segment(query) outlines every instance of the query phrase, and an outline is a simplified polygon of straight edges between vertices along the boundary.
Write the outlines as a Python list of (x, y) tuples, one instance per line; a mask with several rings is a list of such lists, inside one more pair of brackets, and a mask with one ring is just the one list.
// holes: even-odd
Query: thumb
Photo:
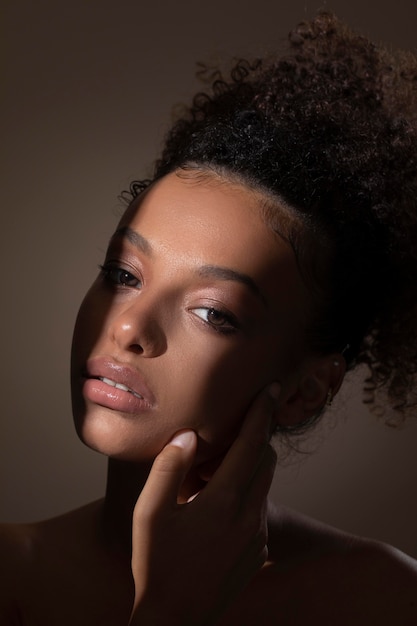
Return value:
[(195, 432), (191, 430), (178, 432), (163, 449), (155, 459), (148, 478), (137, 503), (136, 509), (140, 508), (145, 515), (154, 516), (165, 509), (177, 506), (177, 499), (180, 488), (187, 473), (191, 467), (195, 456), (197, 445), (197, 437)]

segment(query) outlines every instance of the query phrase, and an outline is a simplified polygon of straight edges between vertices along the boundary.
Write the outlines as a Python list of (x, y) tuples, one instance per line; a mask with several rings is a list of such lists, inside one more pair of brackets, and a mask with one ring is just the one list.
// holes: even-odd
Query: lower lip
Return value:
[(85, 379), (83, 386), (83, 392), (84, 398), (98, 405), (117, 411), (133, 414), (140, 413), (149, 410), (150, 406), (145, 399), (137, 397), (131, 393), (109, 385), (98, 379)]

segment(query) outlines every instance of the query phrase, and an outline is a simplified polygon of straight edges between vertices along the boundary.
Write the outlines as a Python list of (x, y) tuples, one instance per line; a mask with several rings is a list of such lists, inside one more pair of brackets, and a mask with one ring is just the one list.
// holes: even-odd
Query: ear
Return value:
[(302, 365), (301, 369), (295, 381), (282, 393), (280, 405), (277, 411), (276, 422), (278, 426), (290, 427), (309, 420), (325, 408), (326, 404), (330, 404), (340, 387), (346, 371), (346, 363), (344, 358), (339, 352), (328, 355), (308, 358)]

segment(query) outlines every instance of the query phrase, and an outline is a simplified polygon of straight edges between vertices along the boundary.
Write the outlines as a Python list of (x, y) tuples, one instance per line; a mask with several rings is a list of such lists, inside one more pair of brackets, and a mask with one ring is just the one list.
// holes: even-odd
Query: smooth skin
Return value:
[(36, 626), (196, 625), (330, 624), (416, 625), (417, 563), (392, 548), (345, 534), (266, 502), (275, 462), (270, 436), (275, 424), (293, 425), (323, 408), (329, 388), (336, 392), (343, 379), (344, 363), (341, 354), (315, 356), (306, 350), (303, 339), (311, 303), (290, 246), (264, 222), (261, 209), (265, 200), (259, 192), (205, 172), (171, 174), (152, 186), (124, 215), (112, 240), (101, 272), (82, 304), (75, 329), (72, 363), (74, 422), (83, 442), (110, 458), (105, 499), (43, 523), (3, 526), (0, 533), (0, 625)]

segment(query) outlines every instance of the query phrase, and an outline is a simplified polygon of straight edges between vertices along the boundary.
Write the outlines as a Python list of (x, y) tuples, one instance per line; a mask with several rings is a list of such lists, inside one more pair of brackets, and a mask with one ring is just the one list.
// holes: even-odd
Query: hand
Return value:
[(130, 625), (141, 624), (177, 624), (194, 626), (214, 624), (230, 602), (267, 560), (267, 523), (266, 514), (267, 496), (275, 469), (276, 455), (269, 443), (272, 427), (272, 420), (279, 386), (275, 384), (259, 394), (250, 407), (239, 434), (207, 486), (191, 500), (184, 504), (178, 504), (178, 495), (185, 477), (192, 465), (197, 446), (197, 435), (191, 430), (179, 432), (156, 458), (146, 483), (136, 505), (133, 518), (132, 557), (132, 568), (135, 584), (135, 601)]

